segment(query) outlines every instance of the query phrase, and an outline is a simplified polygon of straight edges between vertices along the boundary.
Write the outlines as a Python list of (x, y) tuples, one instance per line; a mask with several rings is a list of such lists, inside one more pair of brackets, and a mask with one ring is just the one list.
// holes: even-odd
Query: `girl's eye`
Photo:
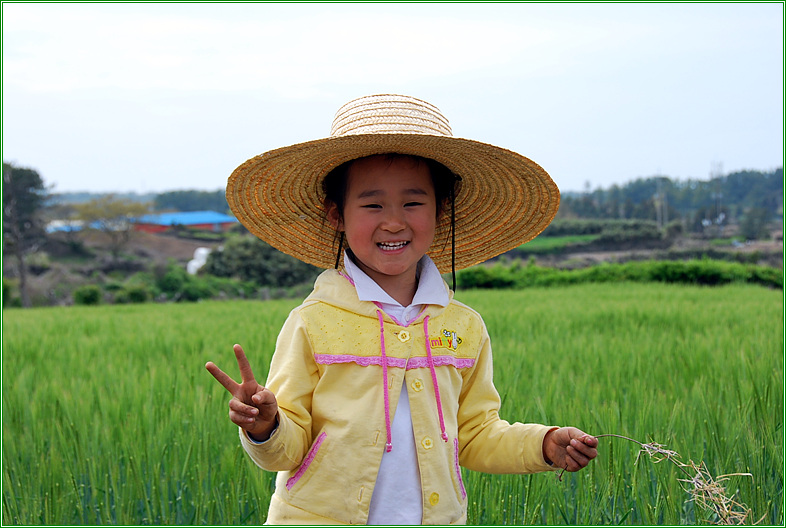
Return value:
[(406, 207), (417, 206), (423, 205), (423, 203), (419, 202), (410, 202), (405, 204)]
[(381, 205), (377, 204), (367, 204), (362, 206), (364, 208), (381, 208)]

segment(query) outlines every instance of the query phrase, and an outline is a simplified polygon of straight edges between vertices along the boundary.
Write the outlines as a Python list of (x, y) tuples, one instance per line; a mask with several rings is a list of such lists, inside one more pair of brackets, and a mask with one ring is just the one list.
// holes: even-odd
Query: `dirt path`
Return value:
[(180, 238), (163, 234), (156, 235), (148, 233), (136, 232), (133, 235), (125, 251), (139, 256), (151, 258), (158, 261), (164, 261), (170, 258), (174, 259), (180, 262), (186, 262), (192, 259), (197, 248), (205, 247), (210, 249), (214, 249), (220, 245), (220, 242), (208, 242), (200, 240), (192, 240)]

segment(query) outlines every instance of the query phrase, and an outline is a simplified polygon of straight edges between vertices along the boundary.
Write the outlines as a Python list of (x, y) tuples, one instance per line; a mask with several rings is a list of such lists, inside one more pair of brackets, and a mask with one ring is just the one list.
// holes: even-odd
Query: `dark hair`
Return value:
[[(380, 155), (390, 163), (402, 159), (412, 160), (416, 164), (425, 163), (428, 167), (435, 194), (437, 219), (441, 216), (451, 198), (451, 193), (455, 191), (456, 182), (461, 179), (451, 172), (447, 167), (429, 158), (411, 155), (395, 153), (390, 153)], [(322, 189), (324, 196), (326, 212), (330, 204), (335, 204), (342, 219), (347, 189), (347, 183), (349, 170), (353, 163), (363, 158), (358, 158), (341, 164), (326, 175), (322, 182)]]

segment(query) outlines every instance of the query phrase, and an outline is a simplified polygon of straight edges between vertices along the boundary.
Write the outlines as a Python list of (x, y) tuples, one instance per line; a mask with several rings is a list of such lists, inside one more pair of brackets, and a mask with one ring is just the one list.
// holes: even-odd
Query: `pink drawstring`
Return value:
[(424, 330), (428, 362), (433, 382), (441, 430), (441, 437), (446, 442), (448, 441), (448, 437), (445, 426), (437, 378), (434, 366), (430, 343), (430, 337), (428, 331), (428, 324), (429, 316), (424, 317)]
[(387, 368), (387, 362), (384, 335), (384, 323), (382, 311), (378, 310), (377, 312), (380, 325), (380, 337), (383, 373), (384, 395), (385, 418), (387, 439), (386, 446), (386, 452), (390, 452), (392, 449), (392, 438), (390, 416), (389, 394)]
[[(380, 340), (382, 361), (384, 392), (385, 422), (386, 424), (386, 452), (392, 451), (392, 436), (390, 416), (389, 390), (388, 383), (388, 368), (384, 335), (384, 320), (382, 310), (377, 310), (378, 317), (380, 325)], [(430, 340), (428, 329), (428, 324), (429, 316), (424, 317), (424, 332), (426, 344), (427, 358), (434, 388), (441, 431), (441, 437), (445, 442), (449, 441), (445, 426), (440, 394), (434, 363), (431, 351)]]
[[(380, 325), (380, 338), (382, 362), (384, 391), (384, 399), (386, 430), (386, 452), (392, 452), (392, 436), (390, 414), (388, 375), (388, 366), (384, 336), (384, 319), (382, 310), (378, 308), (377, 312)], [(432, 355), (428, 330), (428, 324), (429, 316), (424, 317), (424, 332), (426, 344), (427, 358), (434, 387), (441, 431), (441, 437), (445, 442), (449, 441), (445, 426), (438, 383)], [(347, 275), (339, 271), (340, 275), (346, 279), (354, 286), (354, 281)], [(393, 318), (394, 321), (401, 326), (409, 326), (407, 325), (402, 325)], [(421, 310), (420, 314), (425, 310), (425, 306)], [(380, 308), (379, 304), (375, 304)]]

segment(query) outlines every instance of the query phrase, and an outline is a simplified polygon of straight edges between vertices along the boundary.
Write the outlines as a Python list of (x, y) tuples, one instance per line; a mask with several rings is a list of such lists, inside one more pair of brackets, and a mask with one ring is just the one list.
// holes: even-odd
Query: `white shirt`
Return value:
[[(370, 505), (368, 525), (419, 525), (422, 521), (422, 495), (415, 442), (406, 383), (404, 383), (397, 407), (394, 412), (391, 428), (391, 433), (393, 449), (383, 455)], [(345, 252), (344, 259), (345, 271), (354, 283), (360, 300), (376, 302), (384, 312), (405, 326), (410, 324), (427, 304), (447, 306), (449, 302), (449, 295), (439, 272), (432, 260), (426, 255), (419, 261), (417, 270), (418, 284), (412, 303), (406, 308), (396, 301), (356, 265)]]

